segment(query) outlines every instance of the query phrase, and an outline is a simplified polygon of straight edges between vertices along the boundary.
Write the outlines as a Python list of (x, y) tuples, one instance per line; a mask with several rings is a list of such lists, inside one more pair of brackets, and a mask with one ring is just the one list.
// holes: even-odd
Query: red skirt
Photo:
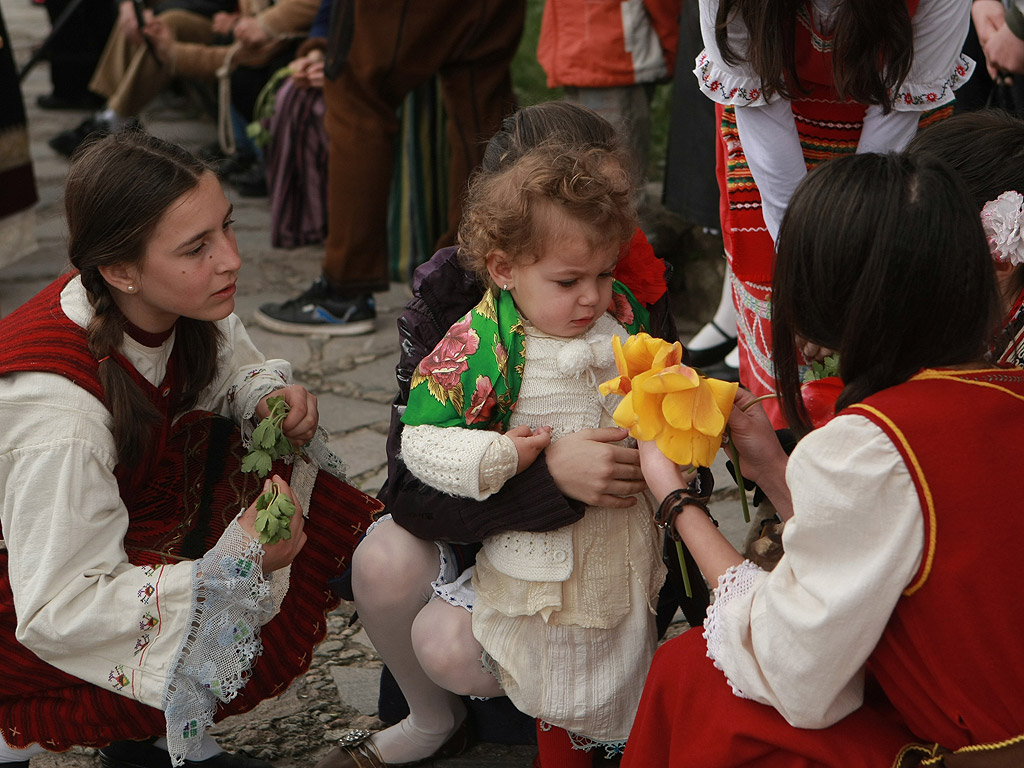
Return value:
[[(179, 422), (151, 482), (128, 503), (131, 517), (124, 544), (130, 562), (136, 565), (168, 563), (197, 558), (210, 549), (239, 510), (248, 506), (258, 495), (264, 482), (254, 474), (240, 472), (239, 463), (243, 453), (237, 425), (213, 414), (192, 413)], [(310, 666), (313, 647), (326, 637), (326, 615), (340, 604), (326, 583), (347, 570), (355, 547), (381, 503), (325, 472), (320, 471), (310, 501), (311, 514), (304, 527), (308, 540), (291, 566), (290, 585), (279, 614), (261, 629), (262, 654), (253, 665), (250, 678), (235, 698), (218, 709), (215, 720), (248, 711), (263, 700), (279, 694)], [(114, 740), (139, 739), (164, 734), (166, 727), (163, 711), (68, 675), (44, 662), (15, 640), (16, 620), (5, 551), (0, 553), (0, 665), (4, 670), (0, 691), (0, 727), (9, 746), (22, 747), (35, 743), (58, 752), (76, 745), (100, 747)], [(281, 463), (274, 470), (287, 479), (292, 468)]]
[(890, 768), (903, 746), (916, 740), (881, 694), (836, 724), (818, 731), (791, 727), (774, 708), (735, 696), (722, 672), (706, 656), (706, 644), (699, 629), (689, 631), (662, 646), (655, 655), (622, 762), (623, 768), (655, 768), (659, 766), (696, 766), (714, 768), (755, 765), (759, 768)]

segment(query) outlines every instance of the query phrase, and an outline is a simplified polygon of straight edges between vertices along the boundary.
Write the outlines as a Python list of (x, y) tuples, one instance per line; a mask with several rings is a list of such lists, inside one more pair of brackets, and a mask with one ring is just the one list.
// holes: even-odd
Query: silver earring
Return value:
[(503, 284), (502, 289), (506, 291), (508, 290), (508, 286), (507, 283), (505, 284)]
[(134, 293), (136, 287), (132, 284), (128, 284), (126, 288), (127, 292), (130, 293)]

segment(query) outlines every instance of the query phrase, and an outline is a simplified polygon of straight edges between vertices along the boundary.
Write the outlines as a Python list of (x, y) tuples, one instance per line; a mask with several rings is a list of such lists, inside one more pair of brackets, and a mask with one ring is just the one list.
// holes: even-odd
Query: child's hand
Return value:
[(681, 467), (665, 456), (654, 441), (646, 442), (642, 441), (638, 445), (641, 467), (649, 488), (659, 503), (671, 492), (680, 488), (685, 488), (693, 479), (696, 473), (694, 469)]
[(527, 426), (520, 426), (508, 431), (504, 434), (513, 441), (518, 454), (517, 475), (532, 464), (540, 453), (551, 444), (551, 426), (545, 426), (535, 430)]
[(262, 419), (268, 415), (269, 410), (266, 404), (266, 399), (273, 396), (283, 397), (289, 408), (288, 413), (281, 425), (282, 433), (298, 448), (310, 441), (315, 434), (318, 423), (318, 417), (317, 398), (300, 385), (290, 385), (271, 393), (262, 399), (257, 407), (257, 415)]

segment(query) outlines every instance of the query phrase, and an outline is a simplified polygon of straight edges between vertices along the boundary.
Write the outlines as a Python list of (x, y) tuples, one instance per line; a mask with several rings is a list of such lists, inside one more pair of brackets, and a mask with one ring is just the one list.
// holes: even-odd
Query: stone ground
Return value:
[[(388, 293), (378, 296), (379, 321), (374, 334), (352, 338), (290, 337), (271, 334), (247, 322), (253, 340), (269, 356), (291, 359), (299, 381), (318, 394), (322, 423), (330, 434), (332, 447), (347, 463), (351, 480), (369, 494), (377, 493), (386, 475), (385, 438), (391, 401), (395, 392), (394, 368), (399, 352), (395, 320), (410, 293), (405, 285), (395, 283)], [(277, 768), (310, 768), (329, 748), (331, 742), (352, 728), (374, 728), (382, 725), (376, 717), (376, 689), (380, 660), (357, 623), (349, 625), (353, 606), (344, 603), (330, 618), (329, 638), (317, 649), (310, 670), (285, 693), (242, 716), (231, 718), (218, 725), (214, 733), (226, 749), (243, 749), (274, 762)], [(22, 84), (29, 120), (31, 148), (41, 198), (36, 210), (38, 250), (0, 272), (0, 313), (5, 315), (66, 269), (61, 197), (68, 164), (45, 144), (49, 137), (87, 117), (86, 113), (41, 111), (35, 97), (50, 90), (46, 62), (34, 67)], [(245, 322), (260, 303), (287, 297), (306, 287), (318, 273), (322, 251), (318, 246), (285, 251), (270, 247), (267, 200), (242, 198), (227, 190), (235, 205), (239, 246), (245, 265), (240, 275), (235, 309)], [(195, 149), (215, 139), (215, 125), (192, 104), (180, 96), (163, 97), (140, 117), (149, 131)], [(44, 9), (28, 0), (0, 0), (14, 43), (16, 61), (24, 63), (49, 30)], [(673, 286), (678, 290), (684, 279), (691, 290), (675, 304), (707, 317), (717, 300), (716, 264), (700, 268), (684, 263)], [(530, 765), (535, 750), (531, 747), (479, 743), (459, 757), (444, 761), (444, 765), (513, 768)], [(740, 545), (748, 532), (739, 513), (738, 495), (721, 464), (715, 466), (720, 488), (714, 498), (715, 513), (731, 540)], [(94, 750), (76, 749), (68, 753), (33, 757), (32, 768), (98, 768)], [(694, 317), (678, 317), (684, 338), (699, 326)], [(686, 628), (682, 622), (672, 627), (672, 635)], [(680, 237), (670, 224), (665, 230)]]

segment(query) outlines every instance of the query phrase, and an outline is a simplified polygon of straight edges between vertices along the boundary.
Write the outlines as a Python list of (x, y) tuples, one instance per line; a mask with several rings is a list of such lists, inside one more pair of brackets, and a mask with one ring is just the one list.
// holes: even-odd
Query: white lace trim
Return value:
[(955, 99), (954, 91), (958, 89), (969, 79), (975, 68), (975, 62), (969, 57), (961, 53), (950, 63), (944, 79), (926, 83), (903, 82), (893, 97), (893, 106), (898, 111), (923, 111), (937, 108), (950, 103)]
[[(693, 72), (697, 78), (702, 92), (716, 102), (728, 106), (761, 106), (770, 103), (765, 97), (759, 82), (746, 75), (730, 72), (718, 65), (708, 57), (706, 51), (702, 51), (696, 60)], [(976, 65), (971, 58), (961, 53), (949, 65), (948, 72), (943, 79), (925, 83), (903, 82), (893, 96), (893, 108), (902, 111), (925, 111), (943, 106), (955, 100), (954, 91), (960, 88), (970, 77)]]
[[(730, 72), (711, 60), (706, 51), (702, 51), (695, 61), (693, 73), (698, 79), (701, 91), (715, 102), (728, 106), (761, 106), (770, 103), (765, 97), (759, 81), (746, 75)], [(779, 97), (773, 96), (773, 101)]]
[(714, 591), (713, 601), (708, 610), (704, 625), (704, 636), (707, 647), (707, 655), (713, 662), (715, 667), (725, 674), (733, 693), (742, 698), (750, 698), (734, 684), (718, 661), (723, 645), (723, 629), (718, 615), (730, 601), (748, 594), (752, 590), (757, 579), (764, 571), (748, 559), (744, 562), (729, 569), (719, 577), (718, 585)]
[(262, 652), (258, 628), (272, 617), (273, 599), (262, 569), (263, 551), (259, 541), (248, 536), (236, 520), (230, 523), (216, 545), (193, 565), (194, 597), (189, 626), (164, 692), (164, 703), (168, 748), (174, 766), (179, 766), (200, 747), (205, 730), (210, 726), (219, 703), (231, 701), (246, 683), (255, 660)]

